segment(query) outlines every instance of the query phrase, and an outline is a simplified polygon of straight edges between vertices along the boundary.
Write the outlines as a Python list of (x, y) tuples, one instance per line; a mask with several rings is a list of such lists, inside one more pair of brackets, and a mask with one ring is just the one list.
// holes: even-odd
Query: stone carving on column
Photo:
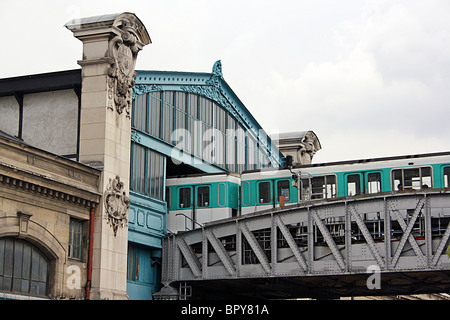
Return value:
[(106, 218), (113, 229), (114, 235), (115, 236), (117, 235), (117, 231), (119, 226), (123, 227), (126, 225), (128, 216), (128, 211), (130, 204), (130, 200), (126, 193), (124, 189), (124, 183), (120, 181), (120, 177), (118, 175), (113, 179), (109, 179), (109, 183), (104, 194), (104, 198), (106, 211)]
[(122, 33), (112, 38), (109, 43), (109, 56), (114, 59), (114, 62), (108, 70), (108, 109), (115, 110), (120, 114), (125, 113), (127, 118), (131, 118), (132, 89), (135, 83), (134, 78), (137, 74), (134, 70), (138, 52), (141, 50), (137, 43), (137, 38), (135, 34), (135, 24), (128, 19), (121, 20), (122, 25), (120, 26)]
[(307, 131), (303, 139), (300, 147), (298, 151), (298, 159), (300, 159), (300, 163), (303, 164), (311, 164), (313, 158), (317, 150), (316, 149), (315, 143), (317, 139), (317, 137), (313, 132), (309, 131)]

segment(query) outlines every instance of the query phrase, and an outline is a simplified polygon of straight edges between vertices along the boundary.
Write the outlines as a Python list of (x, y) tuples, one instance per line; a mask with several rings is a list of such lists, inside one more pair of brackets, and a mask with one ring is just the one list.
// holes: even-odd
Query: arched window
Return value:
[(40, 250), (24, 240), (12, 238), (0, 238), (0, 291), (5, 292), (10, 292), (20, 294), (40, 296), (46, 296), (48, 291), (49, 261)]

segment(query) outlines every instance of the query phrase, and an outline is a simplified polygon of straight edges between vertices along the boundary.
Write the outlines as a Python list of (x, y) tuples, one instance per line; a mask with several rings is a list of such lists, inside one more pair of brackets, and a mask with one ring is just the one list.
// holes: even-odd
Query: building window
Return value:
[(47, 296), (49, 267), (49, 261), (38, 249), (27, 242), (19, 239), (9, 238), (0, 238), (0, 290), (20, 294), (43, 296)]
[(210, 187), (208, 186), (197, 187), (197, 203), (199, 207), (208, 207), (210, 204)]
[(152, 150), (135, 143), (132, 143), (132, 147), (131, 188), (132, 191), (137, 192), (155, 199), (164, 200), (164, 194), (165, 160), (164, 156)]
[(269, 140), (259, 139), (259, 133), (248, 130), (226, 109), (212, 100), (196, 94), (174, 91), (153, 91), (144, 95), (136, 96), (133, 102), (133, 119), (132, 124), (134, 129), (144, 132), (171, 145), (175, 145), (192, 154), (210, 163), (214, 163), (225, 169), (239, 173), (245, 170), (249, 170), (271, 166), (271, 163), (266, 145)]
[(128, 245), (128, 252), (127, 259), (128, 257), (127, 268), (127, 280), (143, 284), (150, 285), (158, 285), (160, 281), (160, 256), (158, 253), (161, 249), (152, 248), (143, 246), (129, 242)]
[(180, 188), (179, 191), (179, 207), (182, 208), (189, 208), (191, 205), (191, 188), (189, 187), (187, 188)]
[(79, 220), (71, 218), (70, 220), (69, 243), (69, 258), (71, 258), (81, 260), (82, 254), (82, 230), (83, 222)]

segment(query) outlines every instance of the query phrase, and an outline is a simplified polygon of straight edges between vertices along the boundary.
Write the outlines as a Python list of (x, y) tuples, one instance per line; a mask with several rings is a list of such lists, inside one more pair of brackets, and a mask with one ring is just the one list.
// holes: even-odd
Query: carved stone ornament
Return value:
[(116, 175), (115, 179), (110, 179), (106, 190), (104, 194), (104, 198), (106, 213), (106, 218), (113, 229), (114, 235), (115, 236), (117, 235), (117, 231), (119, 226), (123, 227), (127, 224), (128, 212), (130, 204), (130, 200), (126, 193), (124, 189), (124, 183), (120, 181), (120, 177)]
[(221, 85), (221, 79), (223, 79), (222, 66), (221, 61), (219, 60), (214, 63), (211, 78), (204, 83), (207, 85), (193, 85), (181, 86), (181, 90), (191, 93), (200, 95), (205, 97), (216, 102), (223, 107), (229, 112), (236, 118), (240, 118), (244, 122), (246, 122), (250, 127), (250, 124), (238, 114), (233, 106), (227, 98)]
[(117, 111), (120, 115), (125, 111), (127, 118), (131, 118), (132, 93), (132, 89), (135, 83), (134, 78), (137, 74), (134, 70), (138, 52), (140, 49), (137, 44), (137, 38), (133, 31), (133, 22), (123, 19), (121, 27), (122, 31), (121, 35), (117, 35), (109, 41), (109, 56), (114, 59), (114, 62), (108, 70), (108, 108)]

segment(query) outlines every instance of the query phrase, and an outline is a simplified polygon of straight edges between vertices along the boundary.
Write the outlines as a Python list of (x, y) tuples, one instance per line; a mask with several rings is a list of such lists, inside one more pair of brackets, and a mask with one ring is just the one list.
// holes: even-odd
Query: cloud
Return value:
[[(146, 25), (153, 42), (140, 53), (137, 65), (138, 69), (210, 72), (215, 60), (222, 59), (224, 78), (266, 131), (314, 130), (321, 140), (323, 148), (317, 155), (329, 160), (370, 156), (387, 152), (419, 153), (431, 146), (437, 151), (450, 147), (446, 137), (450, 134), (448, 105), (450, 101), (450, 21), (447, 16), (450, 11), (450, 3), (446, 0), (349, 0), (342, 2), (333, 0), (299, 1), (281, 0), (277, 2), (262, 0), (257, 3), (233, 0), (223, 1), (194, 0), (142, 1), (48, 1), (43, 2), (27, 1), (3, 1), (0, 5), (0, 17), (5, 25), (15, 25), (0, 37), (9, 47), (3, 51), (0, 66), (0, 77), (79, 68), (76, 62), (81, 56), (81, 44), (63, 27), (64, 23), (73, 18), (125, 11), (134, 12)], [(22, 24), (17, 24), (17, 17), (10, 12), (20, 12)], [(28, 10), (22, 10), (25, 2)]]
[[(265, 128), (278, 130), (282, 128), (287, 131), (312, 129), (317, 133), (328, 159), (361, 157), (384, 153), (388, 151), (396, 154), (400, 151), (411, 153), (431, 152), (430, 145), (437, 151), (450, 147), (446, 137), (450, 134), (450, 128), (447, 124), (450, 95), (446, 89), (450, 84), (450, 43), (449, 39), (450, 21), (445, 19), (447, 3), (436, 1), (431, 5), (420, 1), (369, 1), (359, 16), (351, 20), (343, 21), (334, 31), (335, 56), (327, 61), (310, 61), (296, 77), (289, 77), (279, 71), (271, 71), (269, 79), (250, 79), (245, 84), (250, 90), (252, 97), (263, 92), (257, 100), (257, 104), (265, 108), (250, 109)], [(339, 149), (327, 143), (338, 144)]]

